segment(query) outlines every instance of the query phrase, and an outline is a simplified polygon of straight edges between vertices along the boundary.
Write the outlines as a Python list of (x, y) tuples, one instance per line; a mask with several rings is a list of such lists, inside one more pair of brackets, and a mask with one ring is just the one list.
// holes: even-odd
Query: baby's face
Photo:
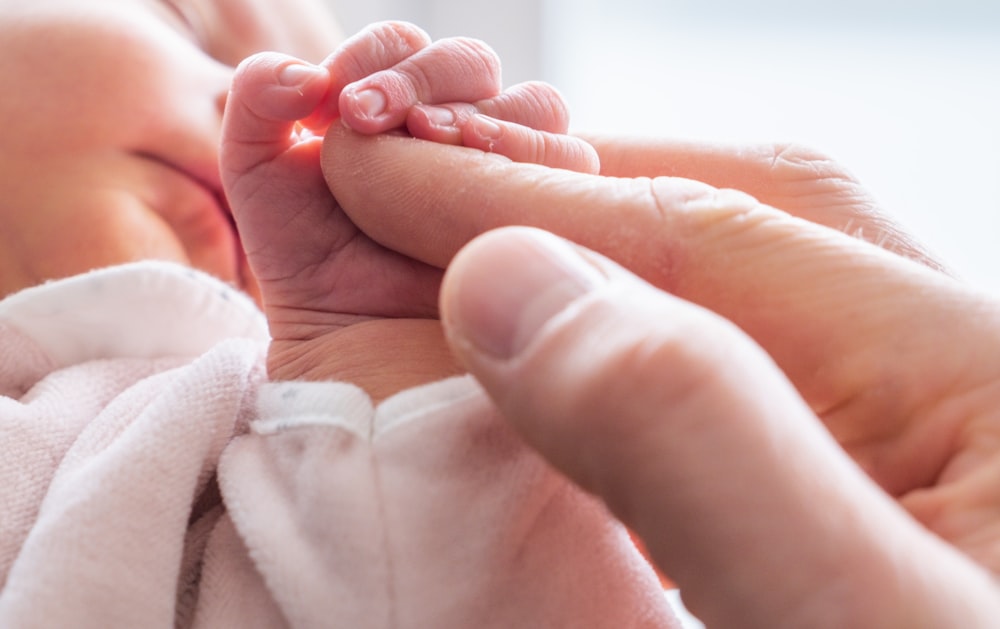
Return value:
[(222, 111), (233, 68), (245, 56), (261, 49), (281, 50), (316, 62), (339, 43), (340, 34), (319, 0), (0, 0), (0, 122), (5, 130), (0, 134), (0, 296), (44, 280), (78, 273), (99, 266), (140, 259), (165, 259), (189, 264), (240, 285), (249, 277), (219, 186), (218, 149)]

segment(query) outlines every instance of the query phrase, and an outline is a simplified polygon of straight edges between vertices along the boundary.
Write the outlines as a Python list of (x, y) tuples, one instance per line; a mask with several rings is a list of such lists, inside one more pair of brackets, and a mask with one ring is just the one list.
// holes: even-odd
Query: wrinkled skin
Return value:
[[(346, 379), (361, 385), (377, 399), (405, 387), (457, 373), (435, 318), (441, 269), (383, 247), (356, 227), (329, 190), (319, 164), (324, 139), (302, 129), (303, 122), (322, 133), (335, 117), (340, 120), (330, 131), (330, 143), (346, 125), (368, 134), (397, 130), (445, 142), (450, 138), (425, 112), (437, 103), (463, 121), (483, 111), (530, 131), (524, 138), (547, 137), (550, 149), (544, 154), (526, 153), (522, 142), (512, 142), (508, 149), (519, 158), (589, 170), (598, 167), (594, 150), (582, 141), (564, 135), (568, 121), (562, 100), (550, 87), (533, 82), (502, 91), (498, 58), (482, 42), (454, 38), (431, 43), (426, 34), (409, 24), (383, 23), (365, 29), (317, 67), (278, 54), (257, 55), (239, 68), (227, 109), (222, 151), (223, 179), (262, 299), (273, 339), (268, 362), (271, 378)], [(383, 94), (384, 111), (373, 116), (364, 109), (373, 88)], [(302, 83), (290, 87), (282, 85), (282, 71), (301, 72)]]
[[(825, 618), (836, 626), (919, 626), (905, 622), (995, 618), (998, 594), (981, 569), (1000, 572), (1000, 530), (997, 526), (1000, 410), (1000, 303), (950, 276), (913, 241), (892, 224), (849, 173), (817, 152), (786, 146), (734, 147), (593, 137), (604, 177), (545, 169), (436, 145), (407, 145), (387, 137), (378, 142), (345, 132), (323, 159), (328, 181), (357, 225), (378, 241), (432, 265), (445, 266), (467, 242), (496, 227), (532, 224), (609, 257), (669, 294), (704, 310), (677, 319), (675, 334), (664, 348), (631, 340), (619, 347), (611, 330), (577, 339), (583, 349), (574, 350), (570, 330), (518, 362), (489, 362), (452, 323), (453, 345), (529, 440), (569, 475), (603, 496), (624, 521), (634, 526), (698, 612), (731, 622), (756, 609), (763, 627), (777, 610), (796, 611), (785, 624)], [(444, 303), (486, 303), (486, 296), (468, 297), (487, 278), (502, 288), (508, 269), (530, 263), (521, 234), (504, 232), (474, 243), (454, 274), (479, 280), (446, 284)], [(791, 487), (799, 490), (838, 487), (790, 504), (809, 507), (802, 517), (849, 512), (833, 528), (811, 529), (791, 513), (758, 508)], [(821, 424), (868, 477), (852, 476), (825, 445), (820, 456), (796, 431)], [(627, 414), (612, 411), (641, 390), (659, 395), (660, 421), (629, 422)], [(805, 562), (811, 548), (831, 548), (833, 563), (796, 565), (797, 580), (767, 562), (785, 557)], [(745, 485), (748, 475), (726, 476), (742, 465), (757, 466), (762, 483)], [(748, 342), (775, 362), (741, 362)], [(965, 555), (949, 556), (933, 538), (913, 531), (931, 531)], [(742, 448), (733, 438), (749, 426), (758, 427)], [(413, 192), (404, 197), (389, 191), (388, 183)], [(495, 328), (513, 324), (482, 314)], [(676, 374), (656, 383), (658, 373)]]

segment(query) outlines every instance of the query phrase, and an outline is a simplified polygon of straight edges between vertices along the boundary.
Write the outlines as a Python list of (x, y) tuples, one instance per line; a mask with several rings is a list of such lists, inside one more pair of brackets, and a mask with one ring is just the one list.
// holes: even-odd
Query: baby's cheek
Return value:
[(184, 249), (172, 232), (153, 215), (148, 217), (122, 216), (112, 211), (103, 211), (96, 216), (80, 208), (79, 217), (33, 213), (38, 219), (30, 229), (22, 225), (18, 232), (5, 231), (5, 246), (0, 247), (0, 292), (4, 295), (51, 280), (69, 277), (95, 269), (139, 260), (154, 259), (189, 264), (189, 259)]

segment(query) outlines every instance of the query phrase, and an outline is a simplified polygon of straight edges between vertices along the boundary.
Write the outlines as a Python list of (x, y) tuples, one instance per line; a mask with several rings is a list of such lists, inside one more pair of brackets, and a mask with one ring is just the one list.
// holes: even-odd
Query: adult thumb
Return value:
[(576, 483), (603, 498), (613, 512), (643, 538), (656, 563), (678, 583), (689, 607), (710, 626), (770, 627), (987, 626), (996, 610), (993, 588), (985, 574), (913, 521), (845, 455), (768, 355), (732, 324), (711, 312), (658, 290), (607, 259), (540, 230), (518, 227), (492, 231), (474, 240), (455, 257), (446, 274), (441, 293), (442, 316), (451, 348), (530, 444)]

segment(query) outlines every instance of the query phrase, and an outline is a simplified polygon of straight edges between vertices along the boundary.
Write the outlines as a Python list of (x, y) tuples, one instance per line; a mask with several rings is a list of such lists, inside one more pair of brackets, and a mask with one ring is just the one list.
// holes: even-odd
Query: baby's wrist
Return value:
[(269, 347), (267, 363), (269, 379), (273, 381), (303, 380), (312, 381), (340, 381), (355, 384), (367, 392), (376, 403), (402, 390), (463, 373), (448, 350), (438, 321), (418, 319), (378, 319), (332, 330), (328, 333), (304, 340), (274, 339)]

